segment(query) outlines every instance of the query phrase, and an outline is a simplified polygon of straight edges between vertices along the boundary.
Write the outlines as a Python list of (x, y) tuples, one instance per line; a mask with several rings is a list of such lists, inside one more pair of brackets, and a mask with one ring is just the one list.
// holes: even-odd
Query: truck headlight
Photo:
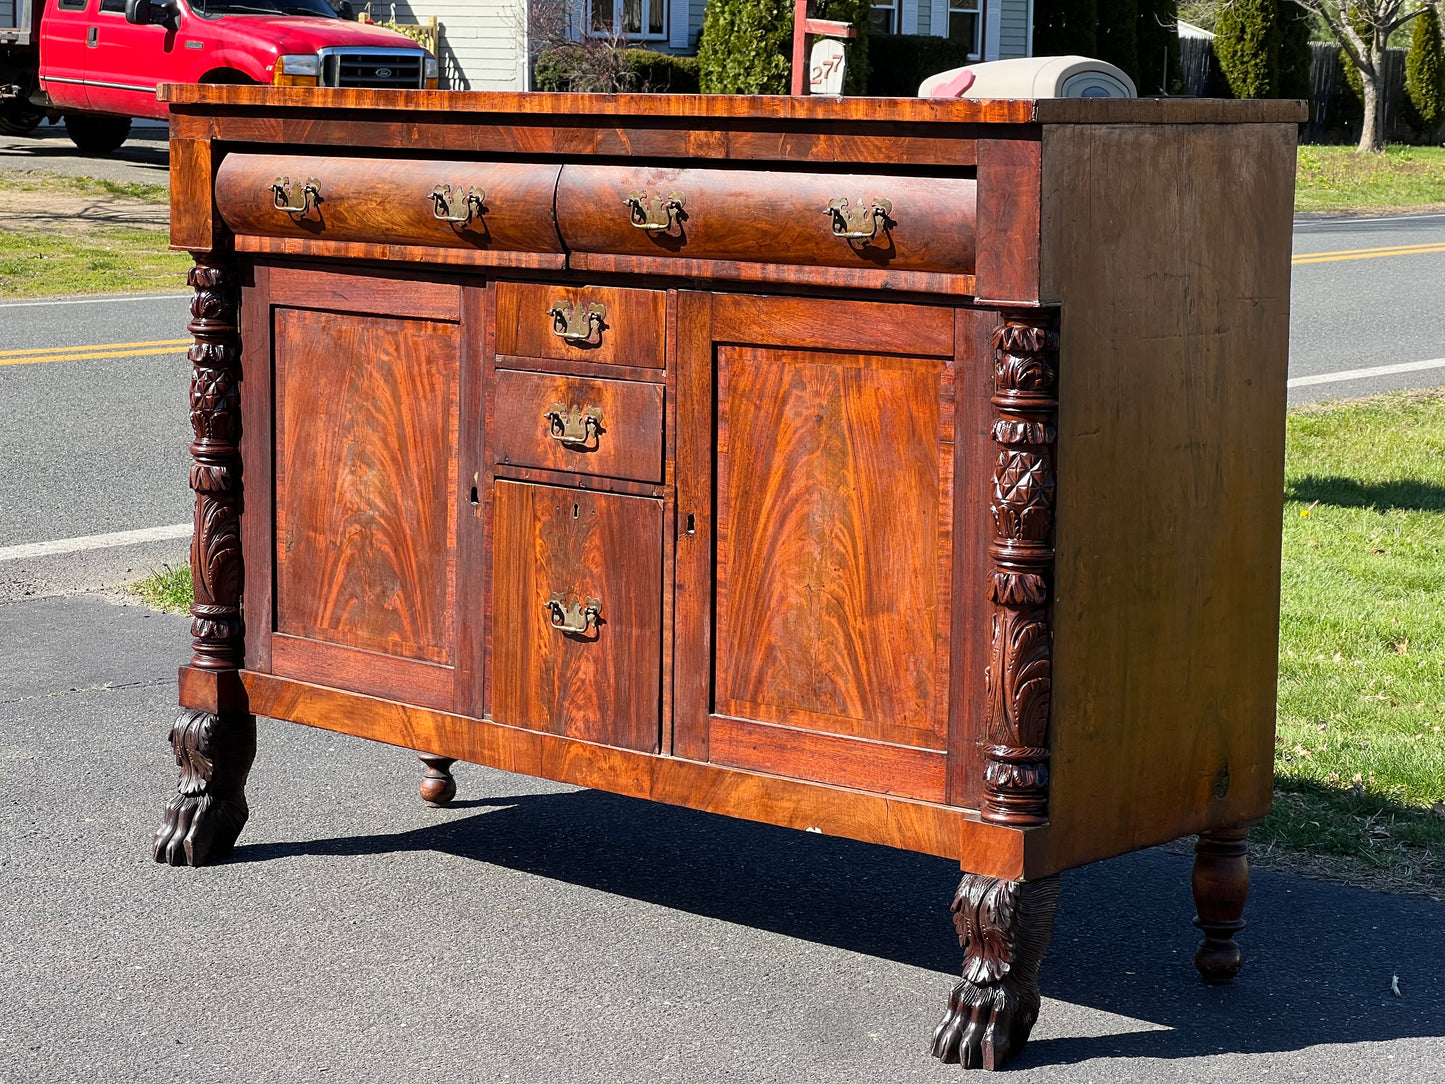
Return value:
[(424, 85), (426, 89), (437, 89), (439, 85), (439, 63), (436, 58), (428, 56), (424, 62)]
[(291, 54), (278, 57), (274, 69), (273, 84), (279, 86), (307, 86), (314, 87), (318, 85), (319, 69), (319, 57), (313, 54)]

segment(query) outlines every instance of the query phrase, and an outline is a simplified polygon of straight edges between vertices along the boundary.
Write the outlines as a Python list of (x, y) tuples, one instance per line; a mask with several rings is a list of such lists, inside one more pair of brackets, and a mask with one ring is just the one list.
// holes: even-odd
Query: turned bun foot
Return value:
[(436, 807), (446, 807), (456, 796), (456, 782), (450, 771), (455, 759), (419, 752), (418, 757), (425, 766), (426, 770), (419, 786), (419, 794), (426, 805)]
[(1227, 984), (1233, 981), (1241, 969), (1242, 953), (1233, 936), (1247, 925), (1242, 917), (1248, 893), (1247, 828), (1222, 828), (1200, 834), (1196, 845), (1192, 879), (1192, 887), (1198, 913), (1193, 924), (1205, 935), (1196, 952), (1195, 964), (1204, 981), (1211, 984)]

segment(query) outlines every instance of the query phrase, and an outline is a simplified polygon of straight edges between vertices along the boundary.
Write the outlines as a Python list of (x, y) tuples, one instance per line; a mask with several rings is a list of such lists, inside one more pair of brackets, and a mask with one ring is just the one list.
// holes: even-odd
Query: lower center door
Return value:
[(639, 751), (656, 752), (660, 748), (663, 568), (663, 502), (658, 499), (499, 480), (494, 485), (492, 716), (496, 722)]

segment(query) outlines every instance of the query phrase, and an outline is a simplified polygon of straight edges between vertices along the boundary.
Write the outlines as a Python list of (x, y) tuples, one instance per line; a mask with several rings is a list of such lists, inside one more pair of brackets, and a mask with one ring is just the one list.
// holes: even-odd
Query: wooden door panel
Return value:
[(727, 346), (717, 348), (716, 662), (713, 711), (720, 715), (930, 749), (943, 749), (946, 740), (952, 496), (951, 410), (945, 412), (944, 365), (938, 360)]
[[(656, 499), (499, 481), (494, 490), (494, 594), (491, 715), (498, 722), (636, 750), (656, 752), (660, 747), (663, 565), (663, 502)], [(557, 614), (548, 604), (556, 593), (572, 621), (581, 616), (584, 628), (572, 634), (556, 627)], [(588, 624), (582, 610), (595, 599), (601, 620)]]
[(408, 659), (450, 664), (453, 640), (456, 460), (460, 338), (456, 326), (437, 322), (282, 308), (274, 316), (276, 401), (276, 630), (281, 633)]

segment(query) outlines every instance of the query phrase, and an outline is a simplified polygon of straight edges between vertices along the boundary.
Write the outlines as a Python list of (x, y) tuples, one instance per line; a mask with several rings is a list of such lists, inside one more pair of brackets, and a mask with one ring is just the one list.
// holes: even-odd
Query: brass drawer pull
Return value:
[[(553, 319), (553, 332), (569, 343), (601, 345), (601, 332), (605, 326), (606, 306), (600, 303), (577, 305), (570, 301), (555, 301), (546, 313)], [(596, 329), (596, 340), (593, 344), (594, 325)]]
[(599, 448), (603, 416), (601, 408), (589, 405), (583, 408), (575, 404), (569, 410), (565, 404), (558, 402), (552, 404), (542, 416), (549, 421), (549, 435), (566, 446), (576, 450), (595, 451)]
[(452, 214), (453, 188), (450, 184), (437, 184), (428, 196), (433, 203), (433, 215), (437, 220), (466, 226), (474, 216), (480, 218), (487, 210), (484, 205), (486, 196), (485, 189), (475, 186), (469, 186), (463, 196), (460, 184), (455, 189), (456, 201), (462, 209), (462, 214)]
[(870, 241), (877, 235), (880, 224), (885, 234), (893, 223), (890, 217), (893, 207), (891, 200), (879, 198), (859, 201), (858, 205), (850, 205), (848, 198), (831, 199), (823, 213), (830, 215), (833, 235), (842, 239)]
[(275, 209), (291, 214), (304, 215), (316, 205), (322, 200), (319, 190), (319, 178), (308, 178), (301, 190), (299, 205), (292, 205), (291, 182), (289, 175), (275, 178), (269, 189), (273, 195), (273, 204)]
[(684, 195), (674, 192), (664, 197), (660, 195), (651, 198), (645, 191), (634, 191), (624, 202), (629, 207), (631, 225), (646, 231), (669, 231), (681, 214), (685, 201)]
[[(601, 600), (591, 596), (584, 601), (575, 597), (569, 604), (566, 593), (555, 591), (544, 605), (551, 627), (571, 636), (596, 640), (601, 622)], [(589, 630), (593, 635), (588, 637)]]

